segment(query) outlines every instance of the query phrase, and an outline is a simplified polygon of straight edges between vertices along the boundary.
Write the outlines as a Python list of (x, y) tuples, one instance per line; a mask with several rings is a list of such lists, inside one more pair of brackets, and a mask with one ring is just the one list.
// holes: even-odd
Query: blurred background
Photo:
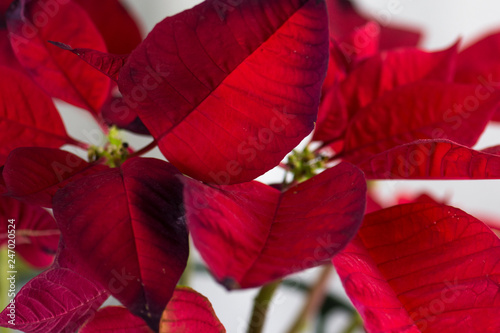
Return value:
[[(500, 2), (492, 0), (478, 0), (474, 1), (460, 0), (359, 0), (354, 2), (362, 13), (386, 25), (401, 25), (411, 27), (421, 31), (423, 35), (421, 46), (429, 51), (448, 47), (461, 37), (463, 46), (478, 38), (485, 33), (500, 29)], [(394, 198), (399, 194), (411, 196), (426, 192), (479, 218), (487, 218), (492, 221), (500, 221), (500, 181), (383, 181), (374, 185), (381, 201), (386, 205), (395, 204)], [(246, 333), (252, 304), (258, 289), (228, 292), (216, 283), (203, 268), (199, 256), (194, 252), (193, 261), (197, 267), (191, 277), (191, 286), (210, 300), (218, 317), (229, 332)], [(316, 280), (320, 269), (313, 269), (290, 277), (296, 284), (280, 287), (272, 303), (264, 332), (269, 333), (286, 332), (301, 308), (306, 295), (302, 289)], [(174, 1), (162, 0), (123, 0), (135, 16), (145, 36), (154, 26), (164, 18), (191, 7), (200, 2), (193, 0)], [(79, 112), (66, 104), (58, 102), (69, 133), (77, 139), (86, 140), (84, 134), (90, 131), (100, 132), (99, 127), (86, 112)], [(362, 328), (350, 330), (351, 315), (347, 309), (331, 312), (327, 306), (324, 310), (328, 315), (324, 323), (313, 322), (304, 332), (325, 332), (332, 333), (363, 332)], [(480, 149), (486, 147), (500, 144), (500, 125), (490, 125), (476, 147)], [(327, 292), (332, 295), (331, 299), (350, 304), (335, 273), (330, 280)], [(149, 143), (150, 139), (126, 133), (126, 140), (135, 148), (139, 148)], [(260, 178), (263, 182), (282, 181), (282, 174), (275, 170)], [(158, 150), (154, 150), (146, 156), (162, 157)]]

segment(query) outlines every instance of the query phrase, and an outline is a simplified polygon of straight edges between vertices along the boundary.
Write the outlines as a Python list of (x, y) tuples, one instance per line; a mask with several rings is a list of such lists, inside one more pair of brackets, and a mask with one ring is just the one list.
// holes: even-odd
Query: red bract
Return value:
[(139, 29), (135, 21), (128, 12), (125, 7), (121, 4), (119, 0), (73, 0), (77, 3), (86, 11), (100, 32), (103, 38), (106, 43), (107, 49), (110, 53), (117, 54), (127, 54), (137, 47), (142, 39)]
[(480, 221), (456, 208), (434, 203), (418, 203), (397, 206), (367, 215), (356, 239), (340, 254), (335, 257), (333, 261), (349, 296), (365, 321), (367, 332), (434, 332), (453, 333), (461, 331), (472, 332), (500, 332), (498, 313), (500, 309), (499, 294), (500, 267), (498, 263), (500, 252), (500, 240), (489, 228)]
[(242, 1), (235, 7), (221, 7), (219, 1), (209, 0), (187, 11), (166, 19), (156, 26), (144, 41), (132, 54), (120, 73), (119, 82), (120, 89), (131, 107), (136, 108), (140, 118), (158, 142), (159, 148), (169, 161), (186, 174), (206, 182), (222, 184), (237, 183), (254, 179), (273, 167), (312, 130), (318, 108), (321, 85), (325, 76), (328, 58), (328, 39), (327, 16), (324, 2), (312, 0), (272, 0)]
[[(14, 229), (15, 238), (14, 249), (19, 254), (31, 265), (38, 268), (44, 268), (49, 266), (53, 261), (58, 245), (60, 232), (53, 217), (45, 210), (39, 207), (26, 204), (14, 199), (2, 196), (0, 199), (0, 216), (1, 220), (0, 227), (0, 246), (7, 245), (11, 243), (9, 235)], [(13, 223), (7, 223), (13, 219)], [(14, 227), (7, 227), (11, 225)]]
[(364, 172), (367, 179), (398, 179), (402, 178), (410, 179), (500, 179), (500, 155), (483, 151), (477, 151), (462, 145), (446, 140), (420, 140), (411, 143), (399, 146), (374, 156), (359, 165)]
[(385, 94), (398, 87), (423, 80), (450, 81), (453, 76), (457, 51), (457, 44), (445, 50), (431, 53), (411, 48), (383, 52), (368, 59), (354, 69), (337, 87), (333, 86), (332, 89), (339, 89), (337, 93), (326, 90), (324, 94), (335, 94), (339, 96), (334, 100), (323, 99), (318, 118), (317, 130), (314, 135), (314, 140), (329, 142), (339, 138), (345, 130), (348, 121), (358, 113), (360, 109), (369, 105)]
[(11, 44), (17, 58), (24, 68), (29, 72), (33, 79), (51, 95), (67, 102), (86, 109), (97, 115), (109, 92), (110, 83), (109, 79), (94, 70), (75, 56), (50, 44), (49, 41), (68, 43), (80, 48), (91, 48), (99, 51), (106, 52), (106, 48), (103, 40), (95, 26), (82, 8), (70, 1), (65, 1), (63, 5), (56, 1), (44, 0), (29, 1), (21, 0), (7, 13), (7, 22)]
[(108, 306), (99, 310), (95, 315), (83, 328), (78, 331), (80, 333), (103, 333), (107, 332), (146, 333), (151, 333), (153, 332), (141, 318), (133, 315), (126, 308), (117, 306)]
[(0, 164), (4, 164), (9, 152), (18, 147), (31, 146), (59, 147), (68, 143), (79, 144), (68, 136), (60, 116), (50, 97), (37, 86), (30, 78), (18, 71), (12, 70), (6, 67), (0, 66), (0, 76), (2, 79), (0, 82), (0, 99), (2, 102), (0, 105), (0, 140), (2, 144), (0, 148)]
[(283, 192), (258, 182), (253, 182), (226, 186), (210, 187), (190, 179), (185, 178), (185, 206), (188, 224), (194, 243), (217, 280), (229, 289), (255, 287), (298, 271), (324, 263), (347, 244), (355, 234), (359, 226), (364, 212), (366, 189), (364, 178), (357, 168), (345, 162)]
[(159, 333), (181, 332), (186, 333), (196, 333), (200, 332), (211, 333), (226, 333), (225, 329), (217, 317), (208, 299), (191, 288), (185, 287), (177, 287), (172, 298), (168, 304), (163, 314)]
[(500, 101), (500, 93), (479, 94), (475, 86), (462, 85), (438, 82), (419, 82), (393, 90), (359, 111), (351, 121), (347, 129), (345, 138), (344, 157), (354, 163), (359, 163), (383, 151), (420, 139), (447, 139), (466, 146), (474, 145), (487, 124)]
[[(500, 89), (500, 67), (498, 61), (498, 55), (500, 51), (500, 32), (495, 32), (478, 40), (477, 42), (469, 46), (464, 50), (460, 52), (458, 56), (457, 69), (455, 79), (456, 82), (468, 83), (477, 85), (479, 89), (486, 89), (491, 92)], [(500, 121), (500, 113), (497, 111), (493, 118), (496, 121)]]
[[(366, 24), (369, 20), (358, 13), (355, 7), (350, 0), (327, 0), (328, 9), (330, 18), (329, 21), (330, 35), (337, 40), (344, 40), (358, 28)], [(417, 45), (421, 37), (419, 32), (405, 27), (395, 27), (387, 26), (387, 22), (379, 22), (382, 25), (380, 33), (380, 50), (402, 47), (413, 47)], [(366, 47), (366, 37), (370, 37), (368, 34), (365, 38), (361, 35), (356, 39), (352, 40), (353, 44), (345, 46), (355, 50), (361, 50)], [(382, 20), (387, 17), (381, 17)]]
[(102, 73), (106, 75), (115, 81), (117, 81), (119, 73), (122, 67), (123, 67), (129, 56), (128, 54), (122, 55), (118, 55), (110, 54), (86, 48), (80, 48), (74, 49), (70, 46), (59, 42), (49, 41), (54, 45), (64, 50), (70, 51), (79, 57), (84, 61)]
[(53, 206), (55, 216), (68, 250), (80, 261), (80, 265), (88, 270), (90, 275), (108, 288), (109, 292), (126, 306), (132, 313), (141, 317), (154, 329), (158, 329), (161, 315), (185, 267), (188, 254), (188, 243), (187, 232), (182, 216), (182, 186), (178, 178), (179, 172), (166, 162), (160, 160), (135, 158), (128, 160), (119, 167), (100, 172), (75, 181), (56, 193)]
[(106, 165), (90, 164), (77, 156), (68, 152), (57, 149), (32, 147), (30, 148), (18, 148), (11, 152), (8, 157), (3, 168), (2, 175), (7, 192), (3, 194), (32, 204), (39, 205), (45, 207), (52, 207), (52, 199), (57, 190), (64, 187), (68, 183), (103, 170), (107, 169)]
[(21, 330), (27, 333), (43, 333), (52, 332), (71, 333), (76, 332), (83, 323), (93, 316), (96, 311), (109, 296), (107, 292), (103, 287), (91, 280), (85, 272), (79, 269), (79, 262), (74, 263), (74, 258), (68, 257), (67, 253), (61, 256), (65, 246), (61, 241), (58, 257), (50, 268), (29, 281), (17, 294), (14, 300), (15, 308), (15, 326), (8, 323), (12, 318), (8, 306), (0, 315), (0, 326)]

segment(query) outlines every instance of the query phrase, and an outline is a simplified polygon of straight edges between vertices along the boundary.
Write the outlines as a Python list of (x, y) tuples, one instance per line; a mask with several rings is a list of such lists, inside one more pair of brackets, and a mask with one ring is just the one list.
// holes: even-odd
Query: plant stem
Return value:
[(281, 283), (281, 280), (277, 280), (262, 287), (254, 300), (254, 304), (250, 321), (247, 333), (261, 333), (263, 329), (265, 322), (267, 311), (271, 302), (271, 300), (275, 292)]
[(325, 292), (330, 276), (333, 271), (333, 264), (328, 264), (324, 266), (319, 278), (315, 284), (309, 292), (307, 300), (304, 305), (296, 320), (292, 325), (288, 331), (290, 333), (298, 333), (303, 331), (307, 324), (317, 312), (321, 305), (322, 305), (325, 298)]
[(146, 153), (150, 151), (156, 147), (157, 145), (156, 139), (146, 146), (137, 151), (132, 153), (129, 157), (130, 158), (134, 157), (141, 156)]

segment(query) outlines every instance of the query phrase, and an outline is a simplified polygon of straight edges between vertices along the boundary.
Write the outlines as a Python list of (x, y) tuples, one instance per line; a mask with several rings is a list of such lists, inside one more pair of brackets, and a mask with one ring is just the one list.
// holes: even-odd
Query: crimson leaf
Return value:
[(355, 163), (359, 163), (372, 156), (399, 145), (422, 139), (447, 139), (466, 146), (474, 145), (490, 119), (500, 100), (500, 93), (477, 94), (476, 86), (429, 81), (423, 81), (404, 86), (387, 93), (376, 101), (360, 111), (351, 121), (346, 133), (344, 151), (346, 159)]
[(81, 7), (70, 1), (60, 2), (48, 0), (21, 0), (16, 2), (7, 14), (7, 22), (12, 47), (19, 61), (38, 84), (46, 90), (51, 96), (59, 98), (67, 102), (86, 109), (97, 115), (109, 92), (110, 80), (90, 67), (75, 56), (70, 53), (54, 47), (48, 41), (57, 41), (77, 45), (82, 48), (90, 48), (103, 52), (107, 49), (98, 31), (87, 14)]
[(130, 313), (126, 308), (118, 306), (109, 306), (99, 310), (96, 314), (78, 333), (106, 333), (116, 332), (139, 333), (152, 333), (152, 331), (142, 319)]
[(410, 179), (500, 179), (500, 154), (483, 151), (476, 151), (448, 140), (419, 140), (414, 142), (399, 146), (374, 156), (359, 165), (368, 179), (398, 179), (402, 178)]
[(172, 298), (168, 304), (163, 314), (160, 329), (160, 333), (180, 332), (187, 333), (196, 333), (200, 332), (213, 333), (225, 333), (226, 331), (216, 315), (209, 300), (198, 292), (188, 287), (177, 287)]
[[(32, 206), (11, 198), (0, 196), (0, 217), (1, 219), (0, 246), (8, 243), (12, 230), (15, 230), (15, 251), (19, 254), (29, 263), (33, 266), (40, 268), (48, 267), (53, 261), (58, 245), (60, 232), (53, 217), (45, 210), (37, 206)], [(8, 223), (9, 220), (16, 220), (12, 223)]]
[(217, 280), (228, 288), (246, 288), (258, 286), (292, 273), (324, 263), (347, 244), (355, 234), (360, 224), (365, 207), (366, 186), (362, 173), (355, 167), (347, 163), (343, 163), (283, 192), (258, 182), (251, 182), (242, 184), (211, 187), (186, 177), (184, 190), (187, 221), (194, 243)]
[(393, 207), (367, 215), (355, 240), (333, 260), (347, 293), (363, 318), (368, 332), (438, 332), (449, 333), (461, 331), (472, 332), (496, 332), (500, 330), (500, 322), (497, 315), (500, 308), (498, 296), (500, 292), (500, 267), (498, 263), (500, 252), (500, 240), (484, 223), (458, 209), (436, 203), (415, 203)]
[(104, 165), (90, 164), (77, 156), (68, 152), (57, 149), (32, 147), (18, 148), (10, 153), (4, 165), (2, 175), (7, 191), (6, 195), (36, 205), (47, 207), (52, 207), (52, 199), (57, 190), (63, 187), (70, 182), (108, 168)]
[(0, 142), (2, 143), (0, 147), (0, 164), (4, 164), (9, 152), (18, 147), (29, 146), (41, 146), (57, 148), (68, 143), (77, 144), (75, 140), (71, 139), (66, 132), (64, 125), (61, 118), (50, 97), (37, 86), (31, 79), (21, 72), (0, 66), (0, 100), (2, 100), (0, 107)]
[(80, 261), (80, 265), (90, 272), (91, 276), (107, 287), (110, 293), (114, 296), (134, 314), (143, 318), (152, 329), (157, 330), (162, 313), (174, 290), (176, 284), (185, 267), (188, 254), (188, 237), (183, 218), (182, 199), (182, 185), (178, 179), (179, 173), (174, 167), (163, 161), (156, 159), (133, 158), (128, 160), (118, 168), (109, 169), (86, 177), (73, 182), (57, 192), (53, 200), (54, 213), (62, 235), (67, 244), (67, 250)]
[(206, 182), (228, 184), (251, 180), (277, 165), (285, 155), (313, 129), (319, 102), (321, 86), (325, 76), (328, 59), (328, 33), (326, 8), (324, 1), (308, 0), (269, 0), (241, 1), (235, 6), (222, 6), (219, 0), (208, 0), (193, 8), (166, 19), (157, 25), (144, 41), (130, 56), (119, 77), (119, 88), (131, 107), (136, 108), (138, 115), (157, 141), (160, 149), (167, 159), (184, 173)]

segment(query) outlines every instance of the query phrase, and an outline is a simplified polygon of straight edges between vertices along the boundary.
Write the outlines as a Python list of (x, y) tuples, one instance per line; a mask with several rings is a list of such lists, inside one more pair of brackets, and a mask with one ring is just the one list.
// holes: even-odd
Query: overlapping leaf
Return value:
[[(109, 295), (104, 288), (92, 280), (74, 264), (73, 258), (68, 257), (66, 252), (63, 257), (59, 256), (51, 267), (28, 282), (17, 294), (15, 298), (15, 326), (7, 322), (11, 320), (9, 308), (4, 309), (0, 316), (0, 326), (7, 327), (29, 333), (74, 333), (86, 321), (93, 315)], [(64, 243), (61, 241), (59, 252), (64, 251)]]
[(206, 182), (228, 184), (251, 180), (273, 167), (312, 130), (318, 108), (321, 86), (325, 76), (328, 59), (328, 26), (325, 2), (312, 0), (269, 0), (243, 1), (234, 6), (221, 6), (219, 0), (208, 0), (191, 9), (166, 19), (156, 26), (144, 41), (132, 54), (120, 73), (119, 86), (123, 96), (135, 103), (139, 117), (157, 140), (160, 149), (167, 159), (184, 173)]
[(184, 192), (187, 220), (194, 243), (217, 280), (228, 288), (245, 288), (258, 286), (291, 273), (321, 264), (345, 246), (355, 234), (360, 224), (364, 212), (366, 189), (364, 178), (357, 168), (345, 163), (325, 171), (303, 183), (292, 187), (282, 193), (274, 188), (257, 182), (253, 182), (234, 185), (211, 187), (190, 179), (185, 179), (185, 188)]
[(498, 263), (500, 252), (500, 240), (484, 223), (456, 208), (434, 203), (416, 203), (392, 207), (367, 215), (357, 237), (333, 261), (349, 296), (365, 321), (367, 332), (438, 332), (449, 333), (461, 331), (472, 332), (496, 332), (500, 330), (500, 322), (497, 315), (500, 308), (500, 267)]
[(490, 119), (500, 100), (500, 94), (496, 93), (483, 96), (476, 96), (476, 86), (462, 85), (438, 82), (417, 82), (387, 93), (376, 101), (360, 111), (352, 120), (346, 132), (344, 153), (346, 159), (355, 163), (359, 163), (383, 151), (420, 139), (447, 139), (466, 146), (474, 145)]
[(30, 78), (18, 71), (0, 66), (0, 99), (2, 103), (0, 107), (0, 164), (4, 164), (9, 152), (18, 147), (29, 146), (59, 147), (67, 143), (76, 143), (67, 134), (61, 118), (50, 97), (32, 82)]
[(160, 326), (160, 333), (180, 332), (187, 333), (196, 333), (200, 332), (213, 333), (225, 333), (226, 331), (216, 315), (209, 300), (205, 297), (191, 288), (185, 287), (177, 287), (163, 314)]
[[(314, 135), (314, 140), (329, 142), (339, 138), (345, 131), (348, 121), (358, 113), (360, 109), (367, 106), (395, 88), (423, 80), (449, 81), (453, 78), (457, 51), (457, 44), (445, 50), (434, 52), (426, 52), (418, 49), (408, 48), (382, 52), (366, 60), (349, 73), (345, 79), (337, 87), (331, 88), (341, 90), (335, 93), (341, 101), (325, 99), (322, 103), (318, 117), (318, 129)], [(328, 91), (324, 95), (333, 93)]]
[(106, 169), (106, 166), (97, 164), (90, 164), (77, 156), (71, 153), (57, 149), (32, 147), (18, 148), (11, 152), (8, 157), (3, 168), (2, 175), (7, 191), (5, 195), (36, 205), (47, 207), (52, 207), (52, 199), (56, 191), (70, 182)]
[[(1, 219), (0, 246), (8, 243), (8, 230), (15, 230), (15, 251), (34, 267), (43, 268), (48, 267), (53, 261), (58, 245), (60, 232), (53, 217), (45, 210), (37, 206), (29, 205), (8, 197), (0, 196), (0, 217)], [(7, 227), (8, 220), (14, 219), (13, 228)]]
[(127, 160), (121, 167), (103, 171), (75, 181), (56, 193), (54, 200), (54, 214), (68, 249), (80, 261), (80, 265), (90, 272), (91, 276), (109, 288), (109, 292), (125, 305), (132, 313), (143, 318), (151, 328), (158, 329), (161, 315), (186, 264), (188, 253), (187, 231), (183, 220), (182, 197), (182, 186), (177, 177), (179, 173), (174, 167), (161, 160), (136, 158)]
[(109, 306), (99, 310), (96, 314), (78, 333), (95, 333), (116, 332), (139, 333), (151, 333), (153, 332), (141, 318), (133, 315), (126, 308), (117, 306)]
[(139, 29), (134, 19), (119, 0), (109, 0), (105, 1), (97, 0), (73, 0), (84, 8), (100, 32), (106, 44), (108, 51), (113, 54), (127, 54), (137, 47), (142, 39)]
[(500, 154), (486, 151), (477, 151), (465, 146), (457, 144), (448, 140), (421, 140), (399, 146), (374, 156), (359, 165), (368, 179), (486, 179), (500, 179)]
[(105, 44), (99, 32), (83, 9), (71, 1), (60, 2), (48, 0), (38, 0), (34, 1), (20, 0), (15, 5), (7, 14), (7, 23), (10, 34), (11, 45), (19, 61), (37, 83), (47, 91), (51, 96), (59, 98), (67, 102), (86, 109), (97, 115), (109, 92), (110, 80), (70, 53), (53, 46), (48, 41), (56, 41), (82, 48), (88, 48), (100, 51), (106, 52)]

